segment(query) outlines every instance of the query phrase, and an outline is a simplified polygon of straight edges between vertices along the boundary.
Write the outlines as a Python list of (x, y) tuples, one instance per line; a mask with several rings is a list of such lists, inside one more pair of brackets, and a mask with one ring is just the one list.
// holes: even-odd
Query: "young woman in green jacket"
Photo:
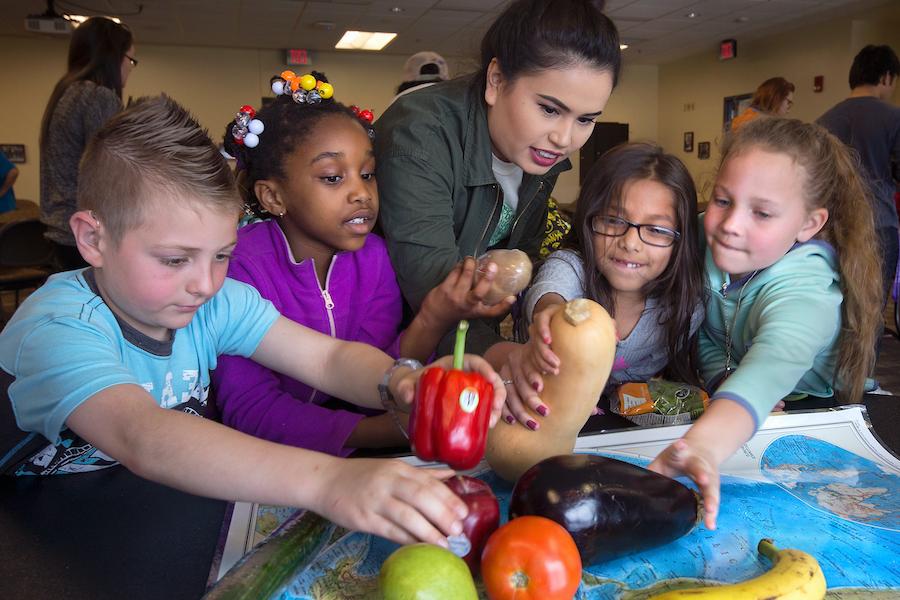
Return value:
[[(498, 17), (482, 40), (480, 72), (419, 90), (397, 99), (376, 123), (376, 159), (381, 207), (380, 220), (402, 292), (411, 308), (417, 310), (426, 294), (464, 257), (480, 255), (490, 248), (520, 249), (536, 260), (546, 224), (548, 200), (560, 172), (572, 168), (567, 156), (586, 143), (617, 81), (621, 59), (618, 34), (613, 22), (601, 12), (603, 3), (584, 0), (516, 0)], [(469, 351), (482, 354), (500, 340), (498, 319), (473, 321), (468, 338)], [(452, 349), (452, 335), (445, 336), (438, 353)]]

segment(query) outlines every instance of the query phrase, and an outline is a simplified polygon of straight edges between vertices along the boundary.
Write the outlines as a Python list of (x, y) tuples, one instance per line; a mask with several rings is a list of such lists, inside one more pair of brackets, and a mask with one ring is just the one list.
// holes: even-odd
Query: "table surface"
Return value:
[[(199, 598), (205, 590), (228, 504), (187, 494), (138, 478), (120, 466), (93, 473), (42, 478), (0, 478), (0, 598), (56, 598), (101, 600), (107, 598)], [(865, 401), (876, 435), (896, 454), (900, 454), (900, 398), (888, 396), (866, 396)], [(584, 434), (631, 426), (627, 421), (615, 415), (592, 416), (583, 430)], [(792, 409), (821, 408), (821, 403), (806, 401), (792, 404)]]

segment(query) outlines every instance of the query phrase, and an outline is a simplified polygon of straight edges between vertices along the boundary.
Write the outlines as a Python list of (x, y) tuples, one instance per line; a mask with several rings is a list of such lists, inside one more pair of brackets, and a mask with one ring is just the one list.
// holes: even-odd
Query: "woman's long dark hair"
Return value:
[(123, 86), (121, 71), (122, 62), (134, 42), (131, 31), (124, 25), (105, 17), (91, 17), (83, 22), (73, 31), (68, 53), (67, 72), (57, 83), (46, 106), (42, 120), (40, 139), (41, 145), (45, 141), (53, 113), (60, 99), (71, 84), (80, 81), (91, 81), (98, 85), (112, 89), (121, 99)]
[(605, 4), (602, 0), (518, 0), (508, 6), (489, 28), (481, 43), (481, 76), (475, 80), (483, 89), (489, 64), (495, 57), (505, 78), (511, 81), (524, 74), (584, 64), (611, 72), (615, 88), (621, 65), (621, 53), (616, 25), (602, 12)]
[(674, 245), (669, 263), (659, 277), (647, 283), (643, 291), (646, 297), (654, 297), (660, 310), (669, 360), (665, 375), (679, 381), (698, 384), (694, 341), (690, 337), (691, 320), (695, 310), (704, 300), (703, 260), (698, 239), (697, 196), (692, 177), (682, 162), (674, 156), (666, 153), (658, 145), (646, 143), (626, 143), (613, 148), (600, 157), (588, 174), (578, 196), (573, 227), (565, 242), (566, 246), (580, 253), (583, 259), (586, 296), (598, 302), (614, 316), (616, 311), (612, 287), (598, 269), (598, 258), (594, 251), (591, 221), (595, 215), (620, 214), (624, 187), (630, 181), (654, 180), (671, 190), (675, 201), (676, 227), (681, 235)]

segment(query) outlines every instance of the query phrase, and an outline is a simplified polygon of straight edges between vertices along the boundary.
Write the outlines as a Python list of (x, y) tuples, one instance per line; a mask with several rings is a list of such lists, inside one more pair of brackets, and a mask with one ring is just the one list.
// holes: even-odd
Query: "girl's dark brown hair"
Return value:
[(674, 243), (669, 263), (659, 277), (647, 283), (643, 291), (646, 296), (654, 298), (659, 306), (669, 360), (665, 375), (676, 380), (698, 384), (694, 341), (690, 335), (692, 315), (704, 302), (703, 260), (698, 239), (697, 196), (693, 180), (683, 163), (653, 143), (628, 143), (613, 148), (600, 157), (588, 174), (578, 197), (573, 226), (565, 245), (579, 252), (583, 259), (586, 296), (600, 303), (614, 318), (616, 310), (611, 286), (598, 270), (598, 258), (594, 251), (591, 221), (595, 215), (621, 215), (623, 190), (630, 181), (655, 180), (671, 191), (675, 202), (676, 228), (682, 236)]
[(131, 31), (124, 25), (105, 17), (91, 17), (83, 22), (73, 31), (69, 47), (66, 73), (57, 83), (48, 101), (42, 120), (40, 139), (41, 145), (45, 142), (49, 129), (51, 117), (60, 99), (71, 84), (80, 81), (91, 81), (97, 85), (112, 89), (121, 99), (123, 87), (121, 68), (122, 62), (134, 42)]

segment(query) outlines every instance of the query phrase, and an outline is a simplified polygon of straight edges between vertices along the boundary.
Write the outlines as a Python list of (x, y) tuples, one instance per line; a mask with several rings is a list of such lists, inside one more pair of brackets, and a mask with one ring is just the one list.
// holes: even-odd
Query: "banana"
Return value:
[(753, 579), (734, 584), (676, 590), (651, 597), (657, 600), (689, 600), (708, 599), (741, 600), (820, 600), (825, 597), (826, 583), (822, 570), (814, 557), (800, 550), (788, 549), (779, 551), (770, 539), (762, 539), (758, 545), (758, 552), (769, 559), (774, 564), (769, 571)]

